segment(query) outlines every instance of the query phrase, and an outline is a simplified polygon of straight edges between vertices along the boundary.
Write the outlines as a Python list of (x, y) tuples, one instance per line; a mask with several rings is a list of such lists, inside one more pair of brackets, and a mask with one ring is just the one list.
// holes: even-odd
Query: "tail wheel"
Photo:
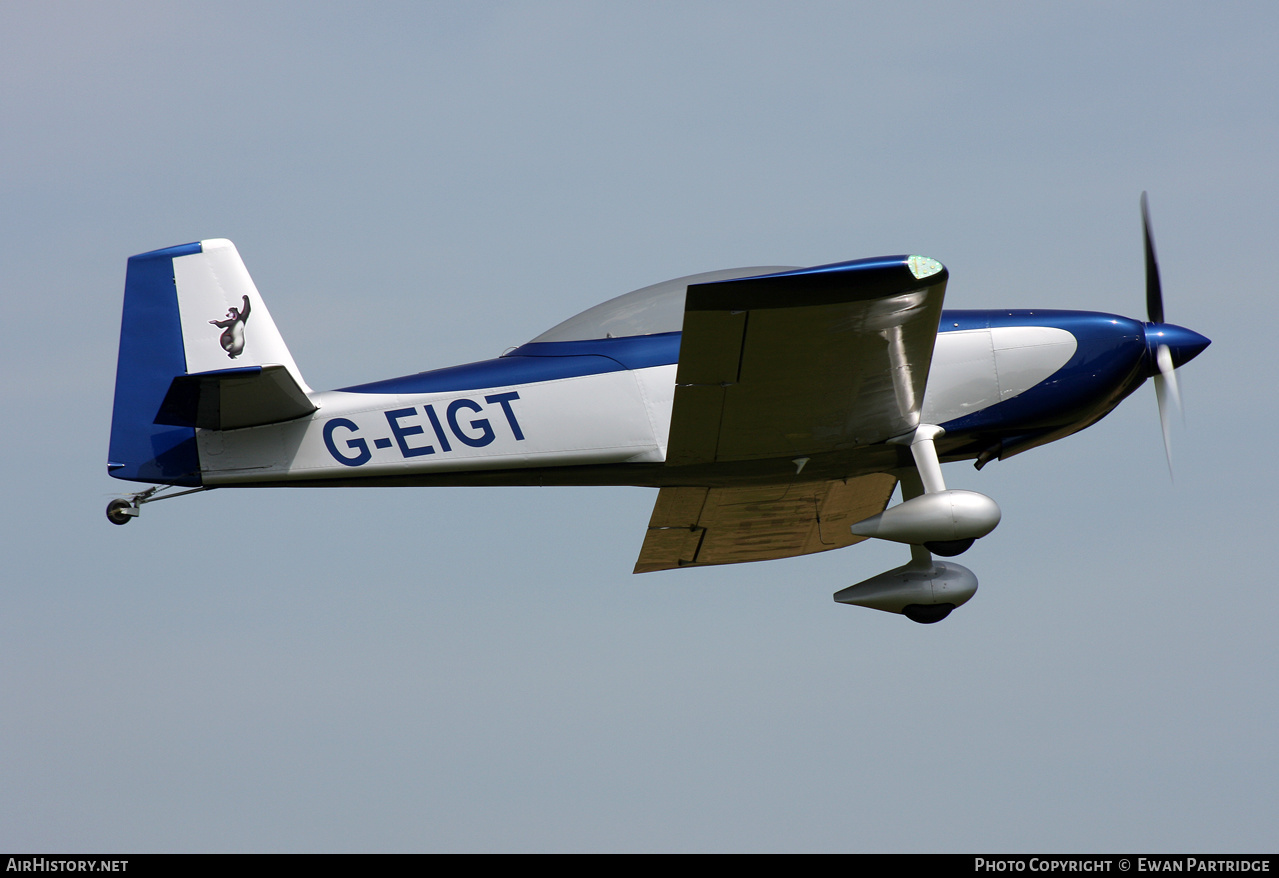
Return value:
[(109, 503), (106, 509), (106, 515), (109, 521), (116, 525), (125, 525), (137, 514), (136, 509), (128, 500), (120, 499), (115, 499)]

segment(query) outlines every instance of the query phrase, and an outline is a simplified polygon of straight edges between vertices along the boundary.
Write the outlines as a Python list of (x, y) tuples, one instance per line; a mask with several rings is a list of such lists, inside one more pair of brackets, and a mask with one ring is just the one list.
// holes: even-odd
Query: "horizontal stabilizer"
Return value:
[(310, 414), (318, 409), (285, 365), (274, 364), (179, 375), (173, 379), (155, 418), (157, 424), (219, 430), (228, 430), (287, 421)]

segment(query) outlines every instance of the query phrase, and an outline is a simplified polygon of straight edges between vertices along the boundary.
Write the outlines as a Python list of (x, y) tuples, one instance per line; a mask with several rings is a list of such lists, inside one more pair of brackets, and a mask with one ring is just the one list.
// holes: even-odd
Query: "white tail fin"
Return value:
[(233, 243), (225, 238), (200, 241), (201, 252), (175, 257), (173, 263), (187, 373), (198, 373), (253, 366), (282, 365), (304, 393), (309, 391)]

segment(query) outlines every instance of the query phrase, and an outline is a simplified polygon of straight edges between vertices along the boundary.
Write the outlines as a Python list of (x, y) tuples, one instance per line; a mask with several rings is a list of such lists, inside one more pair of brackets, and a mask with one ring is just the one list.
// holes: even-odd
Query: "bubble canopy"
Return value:
[(764, 275), (793, 270), (792, 266), (755, 266), (699, 273), (662, 282), (627, 293), (594, 306), (560, 323), (533, 339), (530, 343), (560, 342), (629, 337), (682, 331), (686, 291), (689, 285)]

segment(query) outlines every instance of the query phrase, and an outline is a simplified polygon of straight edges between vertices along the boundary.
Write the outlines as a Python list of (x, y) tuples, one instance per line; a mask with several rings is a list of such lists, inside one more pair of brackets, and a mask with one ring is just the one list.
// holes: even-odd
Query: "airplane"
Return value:
[[(834, 600), (936, 623), (976, 594), (977, 578), (952, 560), (996, 527), (1002, 514), (992, 497), (946, 486), (941, 463), (974, 459), (977, 470), (1095, 424), (1149, 378), (1154, 378), (1169, 465), (1169, 402), (1180, 407), (1175, 371), (1211, 344), (1194, 331), (1166, 322), (1145, 192), (1141, 199), (1148, 320), (1063, 310), (942, 310), (949, 272), (939, 261), (912, 254), (805, 267), (761, 266), (696, 274), (645, 287), (585, 310), (497, 358), (317, 393), (306, 384), (233, 243), (221, 238), (138, 254), (128, 260), (107, 473), (153, 487), (110, 502), (106, 517), (116, 525), (132, 521), (145, 503), (215, 488), (478, 485), (629, 485), (659, 489), (634, 573), (783, 558), (840, 548), (874, 537), (910, 546), (910, 562), (835, 593)], [(903, 500), (889, 505), (899, 483)]]

